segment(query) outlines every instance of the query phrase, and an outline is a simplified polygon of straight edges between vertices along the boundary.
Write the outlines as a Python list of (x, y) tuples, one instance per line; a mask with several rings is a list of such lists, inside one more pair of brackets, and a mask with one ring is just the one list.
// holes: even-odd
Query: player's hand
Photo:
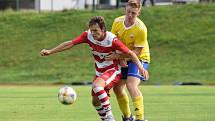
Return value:
[(42, 55), (40, 56), (46, 56), (51, 54), (51, 51), (46, 49), (42, 49), (44, 50), (41, 50), (40, 54)]
[(125, 59), (120, 59), (120, 66), (125, 68), (128, 67), (127, 62)]
[(111, 60), (115, 60), (119, 59), (119, 54), (118, 54), (114, 52), (109, 55), (105, 56), (105, 60), (109, 60), (107, 61)]
[(143, 68), (139, 70), (141, 71), (140, 72), (143, 76), (145, 80), (148, 80), (149, 78), (149, 74), (147, 70)]

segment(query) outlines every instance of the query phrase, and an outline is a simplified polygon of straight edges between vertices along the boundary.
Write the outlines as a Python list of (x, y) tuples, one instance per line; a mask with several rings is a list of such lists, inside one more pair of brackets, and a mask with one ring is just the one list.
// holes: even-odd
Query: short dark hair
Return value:
[(89, 27), (93, 25), (99, 24), (98, 25), (100, 28), (101, 29), (105, 31), (106, 31), (106, 28), (104, 18), (101, 16), (94, 16), (96, 17), (92, 17), (89, 22)]

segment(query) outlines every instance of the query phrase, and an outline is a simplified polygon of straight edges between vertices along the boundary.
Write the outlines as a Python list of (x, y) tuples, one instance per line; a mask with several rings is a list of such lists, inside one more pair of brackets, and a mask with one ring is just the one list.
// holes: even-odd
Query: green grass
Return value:
[[(117, 10), (101, 10), (94, 12), (84, 10), (80, 11), (74, 10), (62, 12), (46, 12), (42, 13), (32, 12), (14, 12), (12, 11), (0, 12), (0, 50), (1, 54), (0, 61), (0, 83), (14, 83), (18, 84), (29, 83), (69, 83), (75, 81), (90, 81), (94, 74), (94, 66), (92, 58), (87, 45), (80, 45), (69, 51), (58, 54), (48, 57), (40, 57), (39, 54), (40, 50), (44, 48), (51, 48), (64, 41), (72, 39), (86, 29), (87, 22), (92, 16), (101, 15), (105, 17), (107, 24), (107, 29), (110, 30), (113, 21), (115, 17), (122, 15), (122, 9)], [(215, 50), (214, 46), (215, 40), (215, 20), (215, 4), (197, 4), (199, 5), (167, 6), (159, 6), (143, 8), (141, 18), (148, 28), (148, 38), (150, 46), (152, 59), (149, 70), (150, 74), (150, 80), (147, 84), (172, 84), (179, 81), (182, 82), (201, 82), (205, 84), (215, 84), (215, 62)]]
[[(62, 86), (26, 86), (22, 85), (18, 86), (8, 86), (0, 86), (0, 120), (3, 121), (99, 121), (98, 117), (95, 110), (91, 104), (91, 99), (90, 94), (91, 88), (88, 86), (73, 86), (78, 95), (77, 101), (71, 106), (65, 105), (60, 104), (57, 99), (57, 95), (58, 89)], [(211, 86), (145, 86), (141, 86), (141, 89), (144, 94), (145, 113), (145, 117), (150, 121), (214, 121), (215, 117), (214, 114), (215, 110), (215, 106), (214, 102), (215, 98), (215, 88)], [(121, 121), (121, 114), (118, 107), (114, 94), (112, 92), (111, 96), (111, 100), (113, 111), (117, 121)]]

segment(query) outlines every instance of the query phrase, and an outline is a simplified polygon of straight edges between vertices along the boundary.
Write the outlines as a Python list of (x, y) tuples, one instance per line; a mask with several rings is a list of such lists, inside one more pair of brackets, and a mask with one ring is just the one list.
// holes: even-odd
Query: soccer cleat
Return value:
[(122, 116), (123, 121), (135, 121), (135, 118), (132, 114), (130, 117), (126, 118)]

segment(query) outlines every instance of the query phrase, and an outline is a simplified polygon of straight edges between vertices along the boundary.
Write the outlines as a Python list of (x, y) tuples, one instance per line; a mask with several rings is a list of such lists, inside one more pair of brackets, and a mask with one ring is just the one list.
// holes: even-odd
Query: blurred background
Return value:
[[(0, 9), (2, 10), (10, 8), (15, 10), (26, 9), (42, 11), (48, 11), (46, 10), (53, 11), (58, 11), (66, 9), (80, 9), (99, 8), (103, 9), (118, 8), (124, 6), (128, 0), (59, 0), (61, 1), (57, 0), (0, 0)], [(183, 4), (204, 3), (211, 3), (215, 2), (215, 0), (142, 0), (142, 4), (145, 6), (156, 5), (164, 5)]]
[[(94, 64), (88, 46), (84, 44), (76, 47), (70, 50), (47, 57), (40, 57), (39, 52), (44, 48), (52, 48), (64, 41), (70, 40), (79, 35), (87, 28), (87, 22), (91, 17), (100, 15), (105, 17), (107, 28), (110, 31), (113, 20), (118, 16), (123, 15), (124, 7), (127, 1), (125, 0), (0, 0), (0, 84), (89, 84), (93, 78), (94, 74)], [(148, 29), (148, 40), (150, 45), (151, 57), (152, 59), (149, 67), (150, 77), (149, 81), (143, 83), (150, 85), (215, 85), (215, 47), (215, 7), (214, 0), (147, 0), (143, 2), (142, 14), (139, 17), (146, 25)]]

